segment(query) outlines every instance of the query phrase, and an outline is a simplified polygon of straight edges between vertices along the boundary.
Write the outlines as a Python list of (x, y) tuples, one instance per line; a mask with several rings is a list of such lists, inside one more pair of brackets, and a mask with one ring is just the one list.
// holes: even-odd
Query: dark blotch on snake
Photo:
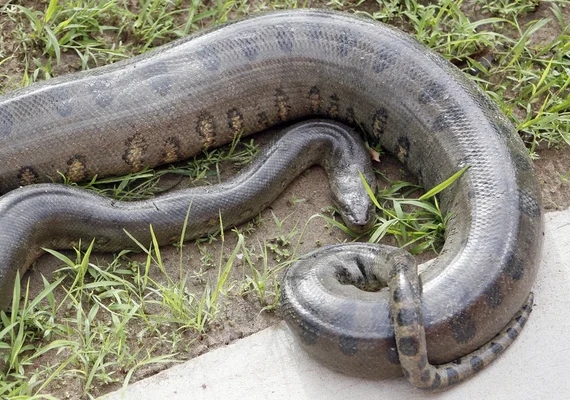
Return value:
[(39, 175), (38, 174), (33, 168), (29, 166), (25, 166), (19, 170), (19, 172), (17, 176), (21, 185), (26, 185), (36, 183), (38, 182)]
[(275, 36), (279, 47), (283, 52), (287, 53), (291, 53), (293, 49), (294, 45), (294, 34), (290, 27), (281, 25), (277, 25), (279, 26), (275, 26)]
[(476, 326), (470, 316), (468, 312), (462, 311), (456, 315), (452, 317), (450, 321), (450, 325), (454, 338), (458, 344), (463, 344), (467, 343), (475, 336), (476, 332)]
[(424, 369), (422, 372), (420, 379), (424, 383), (429, 381), (431, 377), (431, 373), (429, 369)]
[(182, 158), (181, 147), (180, 141), (175, 137), (169, 137), (164, 140), (163, 147), (161, 153), (161, 161), (165, 163), (171, 163), (177, 161)]
[(409, 326), (418, 323), (418, 315), (416, 311), (411, 309), (400, 309), (398, 312), (397, 317), (397, 321), (398, 325), (403, 326)]
[(337, 118), (339, 114), (339, 104), (340, 100), (338, 96), (336, 94), (332, 94), (330, 97), (330, 101), (329, 106), (327, 110), (327, 116), (331, 118)]
[[(492, 127), (496, 131), (498, 135), (504, 138), (511, 138), (511, 133), (514, 128), (511, 123), (507, 119), (506, 121), (502, 118), (496, 118), (491, 120)], [(481, 97), (486, 100), (483, 102), (487, 103), (487, 96), (483, 96)], [(492, 106), (494, 108), (497, 106), (493, 103)]]
[(358, 351), (358, 339), (349, 337), (347, 336), (341, 336), (339, 339), (339, 345), (340, 349), (343, 354), (351, 356), (357, 353)]
[(518, 323), (521, 328), (525, 326), (527, 319), (523, 316), (521, 315), (516, 318), (516, 322)]
[(200, 137), (202, 141), (204, 148), (208, 148), (215, 143), (215, 139), (217, 135), (216, 128), (213, 116), (209, 112), (204, 111), (199, 115), (196, 126), (196, 131)]
[(523, 306), (523, 311), (524, 311), (528, 312), (531, 308), (531, 304), (528, 303)]
[(133, 172), (139, 171), (144, 168), (145, 160), (145, 156), (148, 149), (148, 144), (145, 138), (139, 133), (135, 133), (134, 135), (128, 138), (125, 142), (126, 149), (122, 157), (126, 164), (130, 165)]
[(87, 91), (92, 95), (93, 99), (98, 106), (102, 108), (109, 106), (112, 102), (115, 96), (113, 90), (112, 84), (109, 80), (105, 79), (99, 79), (87, 83)]
[(403, 336), (398, 341), (398, 349), (400, 353), (408, 357), (412, 357), (418, 354), (419, 348), (419, 343), (416, 337), (409, 336)]
[(445, 103), (446, 108), (447, 109), (437, 116), (432, 124), (432, 129), (437, 132), (445, 131), (450, 129), (452, 127), (461, 127), (463, 122), (467, 119), (465, 113), (458, 104), (451, 102), (452, 101), (447, 99), (441, 103)]
[(380, 48), (375, 51), (373, 58), (372, 68), (375, 73), (379, 73), (382, 72), (394, 64), (395, 60), (395, 55), (384, 48)]
[[(339, 304), (338, 311), (330, 320), (330, 324), (339, 328), (345, 332), (350, 332), (354, 324), (353, 319), (353, 306), (349, 301)], [(358, 338), (351, 337), (343, 334), (339, 336), (338, 346), (341, 352), (346, 355), (351, 356), (358, 352)]]
[(498, 355), (502, 353), (504, 349), (504, 348), (501, 344), (493, 342), (492, 344), (491, 342), (490, 348), (493, 353), (493, 354)]
[(473, 371), (477, 372), (483, 369), (485, 365), (484, 365), (483, 361), (480, 357), (476, 356), (472, 356), (470, 360), (471, 367), (473, 370)]
[(317, 327), (307, 321), (302, 321), (299, 327), (300, 329), (300, 338), (303, 343), (307, 345), (311, 345), (315, 344), (318, 340), (320, 333)]
[(357, 40), (351, 33), (344, 31), (340, 31), (338, 39), (338, 52), (340, 57), (346, 57), (352, 49), (356, 48), (357, 44)]
[(453, 384), (458, 382), (459, 378), (459, 375), (457, 371), (453, 368), (446, 368), (446, 371), (448, 379), (449, 384)]
[(353, 108), (348, 106), (345, 113), (344, 122), (352, 126), (355, 125), (355, 113)]
[(393, 292), (392, 297), (394, 302), (398, 303), (402, 301), (403, 299), (402, 293), (400, 289), (398, 288), (396, 288)]
[(68, 90), (64, 87), (58, 87), (48, 92), (48, 100), (53, 106), (59, 114), (60, 116), (65, 117), (71, 115), (73, 109), (71, 96), (69, 94)]
[(309, 27), (308, 35), (309, 39), (313, 42), (319, 42), (322, 40), (324, 36), (323, 32), (320, 28), (312, 27), (310, 29)]
[(508, 328), (510, 329), (507, 329), (507, 335), (510, 339), (515, 340), (517, 337), (519, 333), (517, 329), (512, 328)]
[(496, 281), (490, 286), (485, 290), (484, 298), (486, 303), (490, 308), (495, 308), (502, 304), (503, 298), (503, 294), (501, 286), (499, 281)]
[(0, 106), (0, 136), (5, 136), (9, 135), (12, 131), (13, 123), (13, 116), (11, 112), (5, 107)]
[(420, 93), (418, 99), (421, 104), (426, 104), (439, 101), (443, 99), (445, 91), (445, 87), (438, 83), (434, 82), (429, 82), (425, 87)]
[(512, 251), (508, 256), (508, 258), (504, 272), (514, 280), (521, 280), (524, 275), (524, 265)]
[(281, 121), (285, 121), (289, 118), (291, 109), (289, 102), (289, 97), (283, 89), (279, 88), (275, 92), (275, 104), (277, 111), (278, 116)]
[(214, 46), (210, 45), (209, 46), (205, 46), (199, 49), (196, 53), (198, 59), (207, 70), (212, 71), (218, 71), (221, 65), (221, 60), (217, 50)]
[(229, 128), (233, 131), (234, 135), (242, 132), (244, 128), (244, 118), (243, 114), (238, 109), (234, 108), (227, 111), (228, 124)]
[(96, 245), (103, 247), (111, 242), (111, 239), (107, 237), (99, 236), (94, 238)]
[(395, 261), (389, 260), (389, 262), (394, 262), (393, 266), (390, 268), (388, 276), (389, 280), (391, 280), (400, 274), (405, 274), (405, 272), (409, 269), (407, 265), (403, 262), (399, 261)]
[(406, 136), (402, 136), (398, 138), (398, 146), (395, 153), (397, 157), (400, 161), (401, 162), (405, 164), (408, 160), (409, 156), (410, 144), (409, 140)]
[(145, 82), (151, 86), (154, 90), (158, 94), (163, 97), (167, 95), (170, 91), (172, 87), (172, 81), (171, 77), (167, 75), (168, 70), (167, 65), (163, 62), (157, 62), (153, 63), (150, 63), (140, 68), (140, 72)]
[(427, 366), (428, 362), (427, 355), (423, 354), (424, 355), (421, 355), (419, 360), (418, 365), (420, 369), (424, 369)]
[(264, 129), (270, 125), (270, 121), (268, 116), (266, 112), (261, 112), (257, 114), (257, 118), (258, 128), (260, 129)]
[(340, 264), (333, 264), (332, 267), (333, 267), (334, 275), (338, 282), (344, 285), (353, 285), (357, 286), (357, 282), (352, 275), (348, 269), (344, 265)]
[(451, 125), (445, 113), (440, 113), (435, 119), (431, 127), (434, 132), (441, 132), (445, 131), (449, 129)]
[[(465, 112), (457, 103), (455, 103), (448, 99), (446, 99), (442, 102), (446, 104), (446, 109), (445, 113), (450, 126), (455, 127), (461, 127), (464, 129), (468, 129), (464, 122), (468, 119), (467, 118)], [(469, 128), (470, 129), (477, 129), (477, 126)]]
[(169, 76), (163, 75), (164, 76), (159, 76), (152, 79), (150, 83), (153, 88), (159, 95), (163, 97), (167, 95), (170, 91), (172, 87), (172, 82), (170, 77)]
[(533, 169), (533, 167), (529, 158), (527, 154), (523, 154), (516, 152), (518, 153), (514, 153), (512, 157), (516, 167), (520, 170), (525, 171), (529, 171)]
[(312, 86), (314, 87), (311, 87), (308, 94), (308, 98), (310, 102), (310, 109), (311, 113), (318, 114), (320, 110), (321, 101), (321, 97), (320, 90), (317, 86)]
[(522, 213), (532, 218), (538, 218), (541, 214), (541, 209), (539, 204), (537, 200), (531, 195), (519, 189), (519, 208)]
[(381, 136), (384, 132), (387, 123), (388, 117), (388, 111), (384, 108), (378, 108), (375, 113), (372, 120), (372, 131), (373, 135), (377, 138)]
[(430, 387), (431, 389), (435, 389), (440, 387), (441, 385), (441, 378), (438, 372), (436, 372), (434, 376), (434, 378), (431, 386)]
[(74, 182), (78, 182), (85, 179), (87, 177), (88, 173), (86, 165), (86, 158), (82, 155), (77, 154), (68, 159), (66, 164), (67, 164), (66, 176), (70, 181)]
[(258, 56), (259, 52), (259, 46), (257, 42), (255, 37), (246, 37), (244, 38), (237, 38), (237, 42), (239, 46), (242, 50), (244, 55), (251, 61), (255, 60)]

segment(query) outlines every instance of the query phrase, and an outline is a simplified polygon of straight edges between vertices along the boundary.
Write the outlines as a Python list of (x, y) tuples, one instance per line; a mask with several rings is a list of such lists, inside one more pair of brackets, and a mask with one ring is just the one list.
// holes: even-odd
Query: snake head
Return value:
[(375, 206), (366, 189), (362, 181), (361, 176), (365, 178), (374, 193), (376, 188), (374, 176), (371, 172), (370, 174), (343, 174), (335, 179), (335, 184), (331, 185), (333, 202), (339, 211), (344, 222), (348, 228), (354, 232), (359, 234), (367, 232), (374, 224), (376, 215)]

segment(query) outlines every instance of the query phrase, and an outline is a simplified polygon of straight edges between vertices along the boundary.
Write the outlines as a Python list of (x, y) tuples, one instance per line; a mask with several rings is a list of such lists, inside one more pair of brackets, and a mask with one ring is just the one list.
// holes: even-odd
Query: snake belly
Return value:
[[(295, 10), (260, 15), (183, 39), (127, 61), (39, 83), (0, 98), (0, 190), (5, 192), (19, 185), (44, 181), (61, 170), (71, 180), (79, 181), (90, 177), (121, 174), (188, 157), (206, 148), (227, 143), (237, 134), (250, 134), (284, 122), (323, 116), (363, 128), (370, 142), (379, 144), (395, 155), (429, 189), (466, 165), (470, 167), (460, 180), (441, 194), (441, 208), (452, 215), (448, 223), (446, 242), (440, 255), (420, 277), (423, 288), (422, 309), (430, 361), (437, 364), (453, 360), (481, 346), (499, 332), (526, 301), (536, 276), (542, 243), (543, 228), (540, 195), (531, 162), (517, 133), (498, 107), (455, 67), (407, 35), (385, 25), (341, 13), (312, 10)], [(378, 293), (374, 315), (363, 315), (354, 309), (361, 319), (372, 321), (379, 344), (380, 375), (401, 374), (393, 353), (394, 338), (390, 320), (388, 292)], [(336, 342), (324, 347), (333, 357), (344, 349)], [(356, 341), (354, 357), (365, 356), (366, 349)], [(349, 325), (336, 328), (339, 338), (351, 333)]]

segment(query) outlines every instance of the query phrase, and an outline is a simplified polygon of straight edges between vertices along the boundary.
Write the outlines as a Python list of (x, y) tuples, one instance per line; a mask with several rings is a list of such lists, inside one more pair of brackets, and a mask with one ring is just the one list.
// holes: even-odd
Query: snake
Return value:
[[(184, 222), (167, 213), (169, 196), (134, 205), (137, 228), (111, 210), (129, 208), (73, 188), (44, 183), (58, 178), (58, 172), (71, 182), (101, 176), (126, 174), (161, 164), (175, 162), (234, 139), (286, 123), (325, 118), (358, 128), (368, 142), (393, 154), (428, 190), (467, 165), (466, 173), (438, 196), (442, 211), (449, 215), (445, 244), (433, 262), (418, 274), (410, 257), (381, 246), (358, 243), (316, 250), (295, 264), (284, 279), (281, 302), (284, 317), (292, 333), (309, 354), (333, 368), (363, 376), (386, 377), (404, 374), (416, 387), (445, 388), (483, 368), (514, 339), (526, 321), (532, 305), (531, 289), (537, 274), (543, 238), (543, 210), (533, 165), (517, 132), (498, 106), (461, 71), (402, 31), (372, 20), (337, 12), (318, 10), (289, 10), (258, 15), (206, 30), (121, 62), (36, 83), (0, 97), (0, 187), (2, 216), (0, 279), (3, 303), (16, 275), (32, 263), (51, 230), (45, 226), (62, 227), (63, 235), (48, 242), (52, 246), (69, 246), (70, 236), (94, 238), (95, 247), (106, 250), (126, 243), (125, 235), (111, 236), (113, 230), (159, 227), (161, 245), (168, 242)], [(188, 197), (177, 202), (176, 215), (201, 217), (201, 212)], [(220, 204), (232, 215), (237, 199), (231, 191)], [(33, 233), (19, 236), (8, 228), (25, 224)], [(242, 181), (246, 192), (266, 183), (254, 180)], [(262, 191), (257, 203), (268, 205), (270, 197)], [(94, 233), (74, 230), (74, 226), (95, 227)], [(337, 125), (315, 130), (345, 130)], [(295, 170), (295, 160), (280, 165)], [(94, 212), (88, 216), (80, 214), (89, 207)], [(305, 152), (322, 151), (317, 146)]]

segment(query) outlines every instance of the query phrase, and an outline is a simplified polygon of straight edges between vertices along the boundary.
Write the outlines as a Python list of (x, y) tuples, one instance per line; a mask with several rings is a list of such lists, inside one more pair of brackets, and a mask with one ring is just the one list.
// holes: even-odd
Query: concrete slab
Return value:
[(500, 359), (471, 379), (443, 393), (431, 394), (413, 388), (403, 379), (372, 381), (344, 376), (326, 369), (309, 358), (295, 342), (284, 324), (265, 330), (228, 346), (211, 352), (127, 387), (125, 391), (119, 391), (106, 396), (106, 400), (132, 399), (139, 400), (162, 399), (175, 400), (184, 399), (203, 400), (258, 399), (333, 400), (358, 399), (362, 400), (387, 398), (392, 399), (529, 399), (570, 400), (570, 298), (570, 211), (546, 214), (546, 235), (543, 261), (535, 287), (535, 307), (526, 327), (516, 341)]

